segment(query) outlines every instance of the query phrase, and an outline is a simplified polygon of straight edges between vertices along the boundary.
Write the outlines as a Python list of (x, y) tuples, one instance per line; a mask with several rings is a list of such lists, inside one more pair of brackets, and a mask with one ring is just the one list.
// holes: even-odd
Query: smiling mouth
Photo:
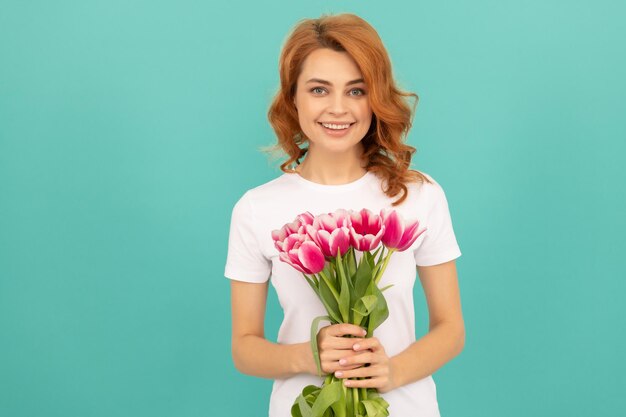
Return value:
[(319, 125), (327, 129), (334, 130), (344, 130), (350, 127), (357, 122), (345, 123), (328, 123), (318, 122)]

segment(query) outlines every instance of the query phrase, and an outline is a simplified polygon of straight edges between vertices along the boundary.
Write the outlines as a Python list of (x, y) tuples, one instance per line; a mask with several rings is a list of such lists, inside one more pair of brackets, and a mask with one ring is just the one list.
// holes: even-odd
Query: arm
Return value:
[[(356, 369), (335, 372), (335, 376), (344, 379), (344, 385), (352, 387), (376, 387), (381, 394), (401, 386), (414, 382), (430, 375), (461, 352), (464, 344), (465, 333), (461, 310), (455, 262), (451, 261), (442, 264), (417, 268), (427, 299), (430, 320), (429, 331), (423, 338), (414, 342), (402, 352), (392, 357), (388, 357), (380, 341), (374, 337), (359, 340), (351, 347), (360, 354), (352, 356), (343, 355), (345, 366), (369, 364), (369, 367), (360, 367)], [(365, 376), (365, 380), (347, 379)]]
[(391, 370), (394, 386), (398, 387), (414, 382), (432, 374), (462, 351), (465, 340), (465, 331), (460, 299), (455, 260), (437, 265), (417, 267), (419, 276), (425, 293), (429, 312), (429, 332), (423, 337), (412, 344), (402, 352), (391, 358)]
[(269, 281), (262, 283), (253, 283), (231, 280), (232, 334), (232, 354), (235, 368), (245, 374), (272, 379), (283, 379), (310, 368), (314, 361), (309, 342), (294, 344), (276, 344), (265, 339), (264, 332), (264, 322), (266, 303)]

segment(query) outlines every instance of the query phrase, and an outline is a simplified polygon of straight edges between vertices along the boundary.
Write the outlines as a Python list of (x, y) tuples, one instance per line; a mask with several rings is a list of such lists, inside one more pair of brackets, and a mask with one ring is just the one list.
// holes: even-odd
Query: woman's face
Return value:
[(339, 52), (326, 48), (321, 48), (310, 53), (304, 61), (297, 84), (294, 100), (298, 113), (299, 123), (303, 133), (309, 140), (310, 150), (337, 152), (347, 151), (360, 142), (367, 132), (371, 124), (372, 112), (367, 94), (367, 89), (357, 64), (347, 52)]

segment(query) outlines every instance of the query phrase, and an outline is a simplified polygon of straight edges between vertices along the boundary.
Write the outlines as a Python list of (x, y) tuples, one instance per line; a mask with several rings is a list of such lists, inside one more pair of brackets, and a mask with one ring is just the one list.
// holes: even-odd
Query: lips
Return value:
[[(349, 123), (351, 122), (343, 124), (349, 126), (345, 128), (335, 129), (326, 127), (320, 122), (318, 123), (325, 133), (325, 134), (329, 136), (339, 138), (337, 137), (342, 137), (346, 135), (350, 132), (352, 131), (352, 127), (357, 122)], [(336, 125), (342, 125), (338, 123), (337, 123)], [(334, 124), (336, 123), (332, 123), (330, 124)]]
[[(318, 124), (327, 129), (337, 130), (341, 130), (346, 129), (352, 126), (355, 122), (318, 122)], [(346, 126), (347, 124), (347, 127), (339, 129), (334, 129), (324, 126), (324, 124), (329, 125), (342, 126)]]

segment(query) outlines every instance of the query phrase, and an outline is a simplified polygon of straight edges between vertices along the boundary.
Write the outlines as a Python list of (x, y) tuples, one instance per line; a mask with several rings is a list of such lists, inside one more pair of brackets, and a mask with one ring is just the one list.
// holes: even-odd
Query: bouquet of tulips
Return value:
[[(389, 315), (387, 304), (382, 293), (394, 284), (381, 289), (378, 284), (394, 251), (405, 251), (426, 229), (418, 230), (419, 224), (417, 220), (405, 223), (400, 213), (390, 209), (382, 209), (378, 215), (365, 208), (359, 211), (339, 209), (332, 213), (315, 216), (308, 211), (297, 216), (295, 220), (272, 232), (273, 243), (278, 250), (280, 260), (289, 264), (302, 273), (325, 307), (329, 316), (321, 316), (313, 320), (311, 328), (311, 345), (319, 376), (322, 376), (317, 340), (318, 324), (323, 319), (333, 324), (350, 323), (367, 329), (366, 337), (372, 337), (374, 331)], [(291, 417), (381, 417), (389, 415), (387, 402), (380, 396), (375, 388), (347, 388), (333, 373), (325, 377), (322, 387), (307, 385), (291, 407)], [(362, 252), (362, 257), (357, 264), (356, 251)]]

